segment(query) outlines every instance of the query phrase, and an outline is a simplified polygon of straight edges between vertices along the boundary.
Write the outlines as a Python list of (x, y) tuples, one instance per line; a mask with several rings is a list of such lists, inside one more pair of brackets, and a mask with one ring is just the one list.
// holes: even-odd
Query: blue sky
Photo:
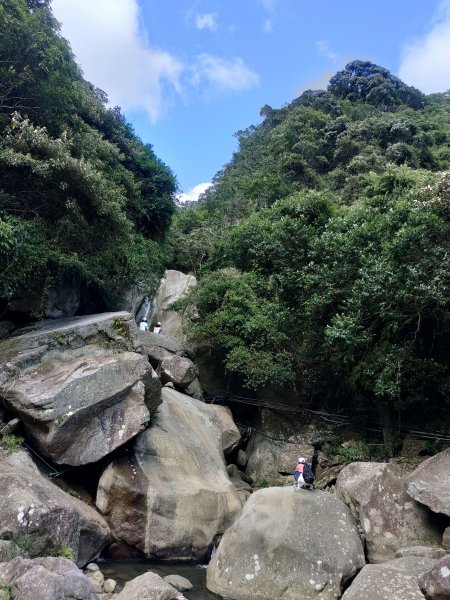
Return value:
[(259, 111), (266, 103), (276, 108), (290, 101), (307, 88), (324, 88), (330, 76), (352, 59), (367, 59), (386, 67), (406, 81), (428, 93), (450, 89), (450, 0), (268, 0), (53, 0), (53, 11), (62, 24), (62, 33), (71, 42), (74, 53), (87, 79), (107, 92), (112, 105), (119, 105), (143, 141), (153, 144), (156, 153), (175, 173), (181, 190), (190, 198), (195, 196), (192, 188), (203, 190), (217, 171), (229, 161), (236, 146), (234, 132), (259, 122)]

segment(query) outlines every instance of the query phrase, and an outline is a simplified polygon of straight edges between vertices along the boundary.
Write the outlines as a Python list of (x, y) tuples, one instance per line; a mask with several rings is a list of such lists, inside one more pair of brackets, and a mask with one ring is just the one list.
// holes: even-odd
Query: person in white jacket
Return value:
[(148, 331), (149, 327), (148, 326), (147, 320), (145, 317), (141, 319), (139, 326), (139, 330), (142, 331)]

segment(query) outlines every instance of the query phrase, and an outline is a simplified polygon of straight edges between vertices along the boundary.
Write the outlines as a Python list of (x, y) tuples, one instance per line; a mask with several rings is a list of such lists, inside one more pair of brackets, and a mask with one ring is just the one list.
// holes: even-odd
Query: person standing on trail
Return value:
[(153, 328), (153, 332), (158, 334), (162, 334), (163, 333), (162, 331), (161, 322), (158, 321), (154, 327)]
[(139, 330), (142, 331), (148, 331), (149, 327), (148, 326), (147, 320), (145, 317), (141, 319), (139, 326)]

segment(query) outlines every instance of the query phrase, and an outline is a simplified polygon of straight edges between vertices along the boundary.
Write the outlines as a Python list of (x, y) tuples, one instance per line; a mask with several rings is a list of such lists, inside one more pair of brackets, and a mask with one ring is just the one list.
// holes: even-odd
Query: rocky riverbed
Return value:
[[(300, 425), (267, 410), (260, 411), (259, 420), (251, 431), (237, 427), (229, 408), (202, 402), (202, 377), (193, 352), (181, 338), (138, 331), (134, 317), (126, 311), (42, 322), (15, 332), (0, 342), (0, 395), (2, 399), (0, 457), (0, 597), (24, 600), (138, 600), (208, 599), (222, 597), (237, 600), (333, 600), (337, 598), (377, 600), (442, 600), (450, 588), (450, 449), (425, 460), (342, 464), (322, 451), (337, 438), (332, 426), (309, 419)], [(294, 491), (290, 473), (300, 454), (313, 461), (320, 489)], [(163, 580), (169, 572), (190, 578), (194, 589), (177, 589), (176, 580)], [(103, 557), (115, 560), (84, 570), (85, 565)], [(191, 564), (208, 563), (207, 572), (194, 568)], [(164, 309), (155, 314), (164, 322)], [(179, 324), (171, 314), (174, 331)]]

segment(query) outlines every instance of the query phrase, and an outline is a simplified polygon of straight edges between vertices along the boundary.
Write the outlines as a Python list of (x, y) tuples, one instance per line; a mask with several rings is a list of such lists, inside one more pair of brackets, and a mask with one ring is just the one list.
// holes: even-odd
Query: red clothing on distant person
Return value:
[(304, 463), (300, 463), (296, 465), (295, 471), (301, 473), (302, 475), (304, 468)]

